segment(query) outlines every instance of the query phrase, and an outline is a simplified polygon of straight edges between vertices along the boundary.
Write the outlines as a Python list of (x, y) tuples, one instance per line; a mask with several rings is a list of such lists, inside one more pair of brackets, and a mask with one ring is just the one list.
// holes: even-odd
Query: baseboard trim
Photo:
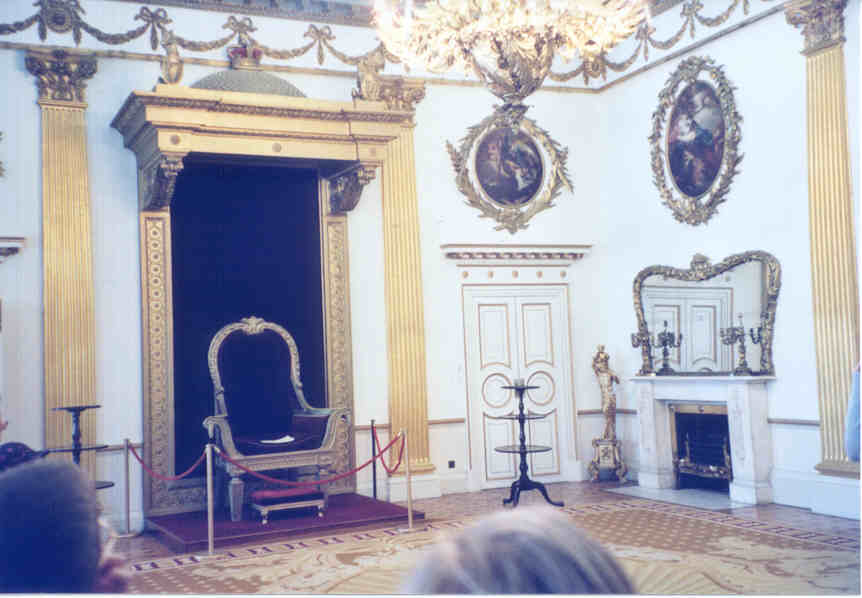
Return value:
[(774, 469), (772, 475), (773, 501), (779, 504), (809, 509), (816, 513), (860, 520), (860, 489), (859, 480), (848, 478), (823, 475), (812, 471), (802, 471), (783, 469)]

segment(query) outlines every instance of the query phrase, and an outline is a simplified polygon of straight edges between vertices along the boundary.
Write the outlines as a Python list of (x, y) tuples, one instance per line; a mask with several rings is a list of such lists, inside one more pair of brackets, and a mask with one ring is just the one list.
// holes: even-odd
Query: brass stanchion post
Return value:
[(125, 505), (126, 527), (125, 534), (131, 534), (130, 511), (130, 484), (129, 461), (129, 438), (124, 438), (124, 454), (125, 476)]
[(207, 500), (207, 514), (208, 536), (208, 555), (214, 556), (214, 517), (213, 494), (213, 489), (212, 444), (207, 442), (206, 447), (206, 468)]
[(125, 474), (124, 478), (125, 484), (125, 519), (126, 523), (125, 528), (125, 533), (121, 535), (117, 535), (116, 538), (129, 538), (138, 536), (140, 533), (133, 533), (131, 530), (130, 513), (130, 459), (129, 455), (130, 451), (130, 442), (128, 438), (124, 438), (124, 456)]
[(403, 436), (405, 458), (406, 474), (407, 508), (408, 508), (408, 530), (413, 531), (412, 491), (409, 449), (409, 443), (407, 437), (407, 430), (403, 428), (401, 432)]

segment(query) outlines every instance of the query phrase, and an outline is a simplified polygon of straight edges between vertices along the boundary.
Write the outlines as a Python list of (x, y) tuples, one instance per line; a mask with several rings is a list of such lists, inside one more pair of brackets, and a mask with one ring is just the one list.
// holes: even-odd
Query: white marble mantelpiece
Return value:
[(766, 376), (637, 376), (631, 378), (637, 399), (640, 428), (640, 469), (638, 473), (639, 485), (648, 488), (673, 488), (675, 484), (670, 428), (672, 415), (669, 406), (673, 404), (721, 404), (727, 407), (733, 479), (730, 485), (730, 500), (750, 504), (771, 503), (773, 498), (770, 477), (772, 465), (772, 445), (770, 428), (767, 421), (768, 412), (767, 385), (776, 377)]

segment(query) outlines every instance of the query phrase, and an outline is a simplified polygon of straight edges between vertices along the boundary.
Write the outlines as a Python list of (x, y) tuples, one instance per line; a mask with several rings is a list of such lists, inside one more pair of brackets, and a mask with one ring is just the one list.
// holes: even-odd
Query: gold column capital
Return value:
[(371, 101), (383, 101), (390, 110), (414, 112), (417, 105), (426, 95), (425, 83), (421, 80), (394, 76), (381, 75), (375, 66), (370, 66), (363, 62), (358, 65), (357, 88), (352, 92), (353, 98)]
[(844, 42), (844, 11), (847, 5), (847, 0), (794, 0), (785, 6), (785, 15), (787, 22), (797, 28), (801, 27), (805, 40), (803, 54), (809, 55)]
[(367, 163), (360, 163), (329, 178), (330, 186), (329, 202), (330, 213), (335, 214), (351, 211), (358, 203), (364, 187), (376, 177), (376, 165)]
[(71, 53), (64, 50), (55, 49), (49, 51), (29, 50), (25, 58), (25, 64), (28, 71), (35, 76), (40, 101), (50, 101), (82, 104), (85, 100), (85, 91), (86, 81), (97, 72), (97, 61), (94, 55), (83, 53)]

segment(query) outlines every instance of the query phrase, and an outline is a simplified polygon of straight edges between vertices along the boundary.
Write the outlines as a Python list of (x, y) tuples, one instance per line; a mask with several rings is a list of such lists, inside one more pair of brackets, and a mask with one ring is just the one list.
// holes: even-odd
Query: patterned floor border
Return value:
[(636, 509), (646, 509), (658, 512), (668, 513), (688, 518), (708, 521), (719, 524), (808, 541), (853, 551), (860, 551), (860, 538), (855, 538), (828, 534), (771, 523), (752, 520), (724, 513), (644, 499), (634, 499), (616, 502), (581, 505), (574, 507), (564, 507), (564, 510), (574, 515), (601, 512)]
[[(165, 570), (197, 565), (208, 562), (250, 559), (266, 554), (281, 554), (335, 544), (350, 542), (376, 541), (382, 538), (424, 531), (442, 531), (459, 529), (470, 525), (471, 518), (424, 522), (412, 530), (401, 527), (328, 535), (285, 542), (278, 542), (241, 548), (217, 549), (214, 556), (198, 553), (138, 561), (128, 565), (132, 573), (144, 573), (148, 571)], [(713, 523), (811, 542), (849, 551), (860, 551), (860, 539), (828, 534), (737, 517), (729, 514), (643, 499), (628, 499), (622, 501), (597, 503), (562, 508), (566, 512), (574, 516), (619, 511), (641, 510), (645, 509)]]
[(129, 565), (131, 572), (138, 573), (157, 570), (166, 570), (212, 562), (248, 559), (267, 554), (283, 554), (305, 549), (312, 549), (322, 546), (352, 542), (376, 541), (383, 538), (424, 531), (460, 529), (468, 525), (470, 520), (448, 520), (450, 521), (425, 522), (411, 530), (403, 527), (357, 532), (347, 532), (337, 535), (330, 535), (287, 542), (279, 542), (248, 547), (225, 549), (216, 549), (213, 557), (204, 553), (188, 554), (134, 562)]

